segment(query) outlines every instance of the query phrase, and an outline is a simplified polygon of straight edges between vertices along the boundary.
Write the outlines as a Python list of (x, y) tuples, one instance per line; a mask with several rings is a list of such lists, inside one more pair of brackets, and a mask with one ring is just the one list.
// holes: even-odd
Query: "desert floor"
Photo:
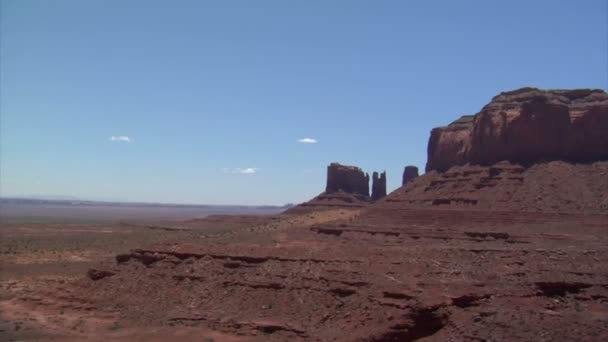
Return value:
[(495, 341), (608, 341), (608, 218), (604, 216), (475, 212), (446, 210), (404, 210), (387, 203), (372, 210), (337, 209), (289, 215), (249, 216), (213, 216), (201, 219), (134, 223), (3, 223), (0, 228), (0, 340), (34, 341), (38, 340), (161, 341), (176, 339), (183, 341)]

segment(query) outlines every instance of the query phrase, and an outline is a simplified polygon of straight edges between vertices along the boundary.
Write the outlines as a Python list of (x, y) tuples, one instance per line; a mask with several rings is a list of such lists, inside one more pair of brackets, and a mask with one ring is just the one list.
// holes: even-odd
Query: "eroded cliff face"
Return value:
[(358, 167), (344, 165), (337, 163), (331, 163), (327, 169), (327, 178), (326, 193), (331, 193), (341, 191), (348, 193), (356, 194), (365, 196), (369, 196), (369, 175), (365, 173)]
[(464, 116), (445, 127), (432, 129), (428, 147), (428, 158), (426, 170), (445, 171), (453, 166), (469, 164), (490, 165), (505, 160), (515, 163), (528, 164), (544, 161), (559, 160), (586, 162), (608, 160), (608, 94), (602, 90), (581, 89), (577, 90), (542, 90), (534, 88), (524, 88), (502, 93), (497, 96), (478, 113), (472, 116)]
[(434, 170), (446, 170), (450, 167), (456, 165), (461, 165), (466, 163), (466, 155), (470, 145), (470, 137), (473, 124), (474, 116), (463, 116), (446, 127), (441, 127), (432, 129), (431, 134), (427, 148), (428, 155), (426, 169), (427, 171)]

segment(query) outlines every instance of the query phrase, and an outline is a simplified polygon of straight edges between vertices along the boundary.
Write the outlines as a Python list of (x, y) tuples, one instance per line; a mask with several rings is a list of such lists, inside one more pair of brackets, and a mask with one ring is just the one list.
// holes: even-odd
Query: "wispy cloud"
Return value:
[(252, 167), (248, 167), (246, 168), (231, 168), (233, 169), (228, 168), (224, 168), (223, 167), (222, 172), (226, 173), (239, 174), (253, 174), (257, 173), (258, 170), (259, 172), (259, 168)]
[(238, 173), (243, 174), (254, 174), (256, 173), (258, 169), (257, 168), (253, 168), (249, 167), (249, 168), (238, 169)]
[(317, 139), (311, 138), (304, 138), (296, 140), (300, 143), (310, 144), (314, 144), (318, 142)]
[(127, 136), (111, 136), (109, 139), (109, 141), (118, 142), (125, 142), (130, 143), (132, 139)]

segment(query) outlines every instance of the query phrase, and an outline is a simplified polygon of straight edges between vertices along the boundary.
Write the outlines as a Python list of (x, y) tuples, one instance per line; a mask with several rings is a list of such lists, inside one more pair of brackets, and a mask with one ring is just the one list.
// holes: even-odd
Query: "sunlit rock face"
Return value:
[(464, 116), (447, 126), (433, 129), (429, 140), (426, 170), (445, 171), (453, 166), (469, 164), (490, 165), (505, 160), (515, 163), (526, 164), (554, 160), (561, 160), (577, 162), (588, 162), (608, 160), (608, 94), (602, 90), (579, 89), (573, 90), (542, 90), (534, 88), (523, 88), (499, 94), (477, 114)]

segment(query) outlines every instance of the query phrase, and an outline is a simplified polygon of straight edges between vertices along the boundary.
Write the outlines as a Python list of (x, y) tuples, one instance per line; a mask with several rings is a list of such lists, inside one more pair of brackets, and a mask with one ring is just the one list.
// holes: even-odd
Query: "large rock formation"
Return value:
[(523, 88), (518, 90), (502, 93), (497, 96), (476, 115), (463, 116), (446, 127), (432, 129), (428, 147), (427, 172), (393, 193), (383, 202), (404, 208), (432, 208), (489, 211), (584, 214), (605, 215), (608, 210), (608, 95), (603, 90), (542, 90), (531, 88)]
[(384, 172), (380, 175), (376, 172), (373, 173), (373, 182), (372, 195), (370, 198), (369, 189), (369, 174), (363, 172), (359, 167), (344, 165), (337, 163), (331, 163), (327, 169), (327, 180), (325, 192), (308, 201), (287, 210), (286, 213), (293, 214), (298, 214), (312, 211), (332, 209), (359, 209), (368, 205), (374, 201), (386, 196), (386, 173)]
[(386, 196), (387, 193), (386, 188), (386, 172), (382, 172), (379, 176), (378, 172), (373, 172), (372, 181), (372, 190), (371, 199), (375, 201), (376, 200), (380, 199)]
[(426, 170), (445, 171), (453, 166), (468, 164), (490, 165), (505, 160), (516, 163), (529, 164), (541, 161), (558, 160), (581, 162), (589, 162), (608, 159), (608, 94), (602, 90), (579, 89), (575, 90), (541, 90), (534, 88), (523, 88), (516, 90), (502, 93), (497, 96), (476, 115), (464, 116), (447, 126), (433, 129), (429, 140)]
[(334, 209), (358, 209), (371, 204), (371, 199), (369, 193), (369, 175), (363, 172), (359, 167), (344, 165), (337, 163), (331, 163), (327, 168), (327, 181), (325, 191), (312, 199), (287, 210), (285, 213), (292, 214), (299, 214), (312, 211)]
[(411, 165), (405, 167), (403, 174), (402, 182), (402, 186), (406, 185), (409, 182), (415, 178), (418, 177), (419, 173), (418, 172), (418, 168), (415, 166), (411, 166)]
[(338, 163), (331, 163), (327, 169), (327, 178), (326, 193), (331, 193), (341, 191), (348, 193), (357, 194), (365, 196), (369, 196), (369, 175), (363, 172), (360, 168), (353, 166), (342, 165)]

